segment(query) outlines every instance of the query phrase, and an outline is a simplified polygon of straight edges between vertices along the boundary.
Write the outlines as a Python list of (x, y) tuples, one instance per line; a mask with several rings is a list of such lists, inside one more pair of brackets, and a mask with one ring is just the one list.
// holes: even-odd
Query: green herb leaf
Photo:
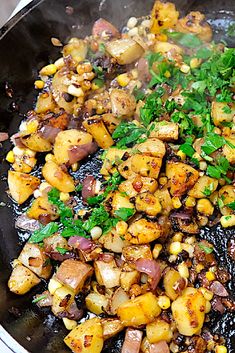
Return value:
[(235, 35), (235, 22), (234, 22), (230, 23), (230, 24), (227, 30), (227, 35), (230, 37), (234, 37)]
[(218, 168), (214, 166), (209, 165), (207, 168), (206, 173), (209, 176), (213, 178), (219, 179), (220, 177), (221, 179), (221, 173), (219, 169), (218, 171)]
[(68, 251), (67, 249), (59, 247), (56, 247), (56, 250), (62, 255), (66, 254)]
[(110, 218), (110, 216), (103, 205), (102, 205), (98, 208), (94, 208), (88, 220), (83, 223), (83, 229), (87, 231), (88, 232), (90, 232), (92, 228), (96, 227), (94, 226), (100, 226), (102, 229), (102, 224)]
[(225, 140), (224, 137), (212, 132), (211, 132), (207, 134), (204, 144), (201, 147), (202, 151), (208, 155), (209, 155), (215, 151), (220, 148), (225, 144)]
[(212, 193), (214, 189), (214, 183), (213, 182), (208, 185), (210, 186), (205, 187), (204, 191), (203, 192), (204, 195), (206, 196), (210, 196)]
[(223, 110), (224, 113), (229, 114), (232, 112), (231, 108), (227, 105), (225, 106), (224, 106), (222, 110)]
[(202, 243), (198, 243), (198, 246), (203, 250), (205, 254), (209, 254), (213, 252), (214, 248), (213, 250), (213, 247), (209, 247), (205, 245)]
[(30, 243), (39, 243), (43, 241), (46, 238), (52, 235), (57, 232), (59, 228), (58, 223), (54, 222), (50, 222), (45, 226), (40, 229), (35, 231), (32, 235), (29, 240)]
[(212, 53), (213, 52), (209, 49), (205, 47), (206, 48), (201, 48), (197, 51), (196, 56), (197, 58), (201, 59), (205, 59), (205, 60), (211, 57)]
[(194, 155), (195, 151), (193, 147), (192, 146), (193, 139), (191, 138), (187, 138), (189, 139), (186, 139), (185, 143), (181, 145), (179, 149), (187, 155), (187, 156), (192, 157)]
[(134, 208), (128, 208), (122, 207), (124, 208), (119, 208), (119, 209), (115, 211), (114, 215), (119, 218), (123, 220), (123, 221), (127, 221), (130, 217), (132, 217), (135, 212)]
[(158, 89), (153, 93), (148, 96), (143, 107), (140, 108), (140, 118), (142, 122), (145, 127), (148, 127), (151, 121), (156, 119), (160, 117), (164, 112), (165, 111), (163, 105), (162, 101), (160, 97), (165, 93), (165, 91), (162, 87), (158, 87)]
[(235, 210), (235, 201), (232, 202), (227, 204), (225, 205), (233, 210)]
[(118, 126), (115, 130), (112, 136), (115, 139), (119, 139), (119, 140), (116, 145), (119, 148), (124, 148), (128, 145), (146, 140), (147, 138), (147, 131), (144, 127), (140, 127), (135, 124), (136, 123), (128, 122), (123, 120)]
[(37, 303), (42, 300), (47, 298), (47, 296), (46, 295), (42, 295), (38, 297), (33, 300), (32, 301), (33, 304)]
[(195, 48), (201, 45), (202, 45), (202, 41), (195, 35), (188, 33), (174, 32), (166, 31), (167, 36), (174, 41), (185, 47), (191, 48)]
[(75, 189), (76, 192), (78, 192), (82, 191), (83, 185), (82, 184), (78, 184)]
[(133, 91), (133, 95), (134, 95), (137, 102), (140, 100), (144, 100), (145, 99), (145, 95), (143, 91), (142, 91), (136, 87), (135, 87)]

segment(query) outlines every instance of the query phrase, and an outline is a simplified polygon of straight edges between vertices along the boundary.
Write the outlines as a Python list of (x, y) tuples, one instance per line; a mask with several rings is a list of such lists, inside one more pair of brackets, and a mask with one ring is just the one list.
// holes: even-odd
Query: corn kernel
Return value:
[(69, 85), (68, 88), (68, 93), (73, 96), (78, 97), (84, 96), (84, 93), (81, 87), (77, 87), (73, 85)]
[(166, 70), (164, 74), (164, 75), (166, 78), (170, 78), (171, 76), (171, 75), (170, 71)]
[(162, 185), (166, 185), (168, 181), (167, 177), (160, 177), (159, 180), (159, 184)]
[(86, 72), (88, 73), (84, 73), (82, 76), (84, 80), (90, 80), (90, 81), (94, 79), (95, 77), (95, 73), (93, 72)]
[(185, 243), (190, 244), (194, 244), (196, 242), (196, 238), (193, 236), (189, 237), (188, 236), (185, 240)]
[(226, 346), (221, 345), (217, 345), (219, 346), (216, 346), (215, 352), (218, 353), (227, 353), (227, 349)]
[(181, 232), (176, 232), (172, 238), (172, 241), (176, 242), (175, 241), (181, 242), (183, 237), (183, 233)]
[(10, 163), (14, 163), (15, 159), (14, 154), (12, 149), (11, 151), (9, 151), (6, 157), (6, 160)]
[(206, 215), (212, 215), (214, 211), (214, 208), (210, 201), (207, 199), (201, 199), (199, 200), (198, 200), (196, 208), (197, 208), (197, 211)]
[(98, 104), (96, 109), (96, 113), (99, 114), (103, 114), (104, 112), (104, 107), (100, 104)]
[(154, 248), (152, 253), (153, 253), (154, 260), (155, 259), (157, 259), (162, 249), (162, 245), (160, 244), (155, 244)]
[(199, 273), (204, 269), (204, 265), (202, 264), (197, 264), (196, 267), (196, 272)]
[(231, 227), (235, 225), (235, 215), (225, 215), (227, 216), (223, 216), (220, 218), (220, 222), (223, 227), (228, 228), (226, 227)]
[(40, 75), (45, 76), (49, 76), (54, 75), (57, 71), (57, 66), (54, 64), (50, 64), (48, 65), (43, 67), (40, 72)]
[(178, 156), (182, 159), (180, 160), (185, 160), (186, 159), (186, 155), (183, 151), (179, 150), (177, 153), (177, 157)]
[(192, 58), (190, 61), (190, 66), (193, 70), (194, 69), (200, 66), (200, 65), (202, 61), (201, 59), (196, 58)]
[(182, 262), (182, 263), (178, 265), (178, 270), (181, 276), (181, 277), (188, 278), (189, 278), (189, 271), (187, 265), (184, 263), (186, 262)]
[(117, 76), (117, 80), (118, 84), (122, 87), (126, 87), (129, 83), (130, 82), (130, 78), (128, 77), (127, 73), (122, 73), (124, 74), (119, 74), (121, 75)]
[(84, 63), (78, 64), (76, 69), (78, 74), (81, 75), (85, 73), (92, 72), (93, 69), (91, 64), (90, 62), (86, 62)]
[(79, 167), (78, 163), (73, 163), (71, 166), (73, 172), (76, 172), (78, 169), (78, 165)]
[(194, 207), (196, 204), (196, 199), (194, 197), (188, 196), (185, 202), (185, 206), (188, 207)]
[(92, 228), (90, 232), (91, 236), (92, 239), (95, 240), (99, 239), (100, 238), (102, 234), (102, 229), (98, 226), (96, 226)]
[(34, 83), (35, 88), (38, 89), (43, 89), (45, 84), (44, 81), (40, 80), (36, 80)]
[(31, 157), (35, 157), (36, 153), (36, 152), (31, 150), (28, 148), (26, 148), (25, 151), (25, 155)]
[(164, 310), (169, 308), (171, 304), (170, 301), (170, 300), (166, 295), (162, 295), (158, 297), (158, 304), (160, 307), (160, 308)]
[(208, 281), (212, 281), (216, 279), (214, 278), (216, 278), (214, 273), (211, 271), (207, 271), (206, 273), (206, 277)]
[(135, 36), (139, 34), (138, 28), (136, 27), (131, 28), (128, 32), (128, 34), (130, 37)]
[(127, 27), (131, 29), (132, 28), (134, 28), (137, 24), (138, 21), (136, 17), (130, 17), (127, 23)]
[(179, 197), (173, 197), (172, 200), (173, 207), (177, 209), (181, 207), (182, 205), (181, 201), (180, 201)]
[(69, 319), (64, 317), (63, 319), (62, 319), (65, 326), (67, 330), (72, 330), (77, 326), (77, 322), (74, 320)]
[(199, 289), (200, 291), (203, 295), (206, 300), (211, 301), (213, 297), (213, 292), (212, 292), (209, 290), (203, 287), (200, 287)]
[(67, 193), (61, 192), (60, 195), (60, 200), (64, 202), (68, 201), (70, 197), (69, 193)]
[(51, 161), (55, 161), (55, 156), (54, 155), (49, 153), (49, 155), (48, 153), (45, 157), (45, 160), (46, 162)]
[(207, 163), (205, 161), (201, 161), (200, 163), (199, 161), (199, 169), (203, 171), (205, 171), (207, 168)]
[(28, 122), (26, 128), (28, 133), (31, 134), (37, 131), (38, 126), (39, 124), (37, 120), (32, 120)]
[(51, 295), (53, 295), (56, 291), (58, 288), (62, 287), (62, 284), (53, 278), (51, 278), (48, 284), (48, 289)]
[(190, 66), (189, 66), (185, 64), (184, 64), (180, 67), (180, 71), (186, 74), (187, 73), (190, 71)]
[(178, 242), (172, 242), (169, 247), (169, 250), (170, 254), (177, 255), (182, 251), (182, 245), (181, 243), (177, 241)]
[(128, 224), (127, 223), (123, 221), (119, 221), (116, 226), (116, 230), (119, 236), (124, 236), (128, 228)]

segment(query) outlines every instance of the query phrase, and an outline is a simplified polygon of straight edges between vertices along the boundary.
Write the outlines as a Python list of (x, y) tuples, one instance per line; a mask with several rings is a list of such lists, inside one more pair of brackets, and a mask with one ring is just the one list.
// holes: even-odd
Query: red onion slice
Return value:
[(55, 142), (55, 139), (58, 134), (61, 130), (61, 129), (53, 127), (54, 126), (47, 125), (45, 126), (40, 130), (41, 134), (41, 136), (50, 142), (53, 143)]
[(121, 353), (139, 353), (142, 339), (143, 333), (142, 331), (136, 329), (128, 328), (126, 331), (124, 343), (123, 344)]
[(95, 185), (96, 181), (94, 177), (92, 176), (88, 176), (83, 180), (82, 185), (82, 198), (86, 200), (89, 197), (93, 197), (95, 194)]
[(210, 286), (210, 290), (215, 294), (221, 297), (227, 297), (229, 295), (227, 291), (223, 285), (218, 281), (213, 281), (213, 282)]
[(84, 251), (91, 250), (93, 248), (94, 244), (91, 240), (78, 236), (71, 236), (68, 241), (68, 245), (74, 248), (79, 249)]
[(28, 231), (34, 231), (40, 229), (40, 222), (34, 219), (30, 219), (26, 214), (22, 214), (17, 218), (15, 223), (15, 227)]
[(94, 142), (90, 142), (92, 143), (89, 143), (81, 145), (71, 147), (68, 151), (69, 160), (69, 164), (71, 165), (87, 157), (91, 154), (97, 151), (98, 147), (96, 143)]
[(119, 37), (120, 35), (120, 34), (116, 27), (114, 26), (109, 22), (102, 18), (99, 18), (94, 24), (92, 30), (92, 35), (94, 36), (98, 36), (100, 37), (104, 32), (111, 37)]
[(170, 353), (169, 347), (167, 343), (165, 342), (167, 341), (159, 341), (159, 342), (152, 344), (150, 344), (149, 351), (149, 353)]
[(136, 269), (140, 272), (142, 272), (148, 275), (151, 279), (151, 289), (154, 290), (155, 290), (161, 278), (161, 271), (160, 266), (155, 260), (145, 259), (139, 259), (135, 262), (136, 266)]

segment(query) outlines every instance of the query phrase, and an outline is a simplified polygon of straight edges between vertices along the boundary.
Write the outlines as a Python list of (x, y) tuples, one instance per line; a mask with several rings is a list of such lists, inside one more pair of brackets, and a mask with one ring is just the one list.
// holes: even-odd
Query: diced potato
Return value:
[(148, 221), (144, 219), (141, 219), (137, 221), (133, 223), (132, 223), (128, 229), (128, 233), (126, 234), (125, 239), (129, 241), (133, 244), (145, 244), (157, 239), (158, 238), (162, 235), (162, 230), (159, 224), (151, 222)]
[(177, 285), (181, 279), (183, 277), (181, 277), (179, 272), (173, 269), (169, 269), (165, 274), (163, 278), (163, 282), (166, 294), (171, 300), (175, 300), (178, 296), (179, 294), (180, 293), (176, 291)]
[(139, 296), (133, 299), (131, 299), (127, 302), (121, 305), (118, 309), (117, 313), (124, 326), (133, 326), (135, 327), (141, 325), (147, 324), (154, 321), (155, 318), (161, 314), (161, 310), (158, 304), (156, 296), (153, 293), (149, 292)]
[(49, 161), (47, 162), (46, 162), (42, 169), (42, 174), (48, 183), (62, 192), (72, 192), (75, 190), (75, 186), (73, 178), (67, 173), (63, 171), (61, 167), (54, 162), (53, 161)]
[(176, 9), (174, 4), (169, 2), (164, 3), (160, 1), (156, 1), (152, 10), (151, 17), (151, 32), (155, 34), (160, 33), (163, 29), (174, 28), (174, 27), (177, 22), (179, 16), (179, 12)]
[(115, 211), (119, 210), (121, 208), (128, 208), (134, 210), (134, 204), (129, 201), (129, 197), (126, 196), (117, 191), (116, 191), (113, 196), (112, 203), (112, 213), (115, 214)]
[(38, 187), (40, 183), (40, 179), (31, 175), (24, 173), (17, 172), (13, 171), (9, 171), (8, 174), (8, 182), (9, 190), (10, 194), (15, 201), (19, 204), (21, 204), (25, 202), (33, 193)]
[(103, 121), (101, 117), (98, 115), (94, 116), (91, 117), (91, 118), (84, 120), (83, 125), (87, 131), (91, 134), (97, 143), (101, 148), (106, 149), (110, 147), (114, 144), (114, 142), (109, 132), (105, 126)]
[(116, 59), (117, 59), (118, 64), (123, 65), (130, 64), (140, 58), (144, 52), (144, 50), (137, 42), (132, 39), (128, 38), (130, 39), (121, 39), (107, 42), (106, 45), (106, 49), (109, 54)]
[(220, 204), (220, 210), (223, 215), (227, 215), (232, 213), (232, 209), (225, 205), (232, 203), (235, 199), (235, 189), (233, 185), (224, 185), (219, 191), (219, 195), (218, 193), (219, 198), (222, 202)]
[(102, 119), (110, 134), (112, 135), (116, 128), (119, 124), (120, 122), (120, 118), (119, 120), (117, 116), (116, 118), (113, 114), (109, 113), (107, 113), (102, 115)]
[(144, 353), (156, 353), (161, 352), (170, 353), (170, 350), (168, 344), (167, 345), (166, 341), (159, 341), (158, 343), (150, 344), (150, 343), (147, 338), (148, 337), (144, 337), (144, 338), (142, 341), (141, 348), (141, 352)]
[(205, 15), (201, 13), (198, 11), (191, 11), (186, 17), (179, 19), (176, 25), (176, 30), (183, 33), (189, 33), (197, 35), (201, 40), (208, 42), (210, 42), (212, 38), (212, 30), (210, 26), (206, 21), (205, 19)]
[(92, 137), (90, 134), (80, 130), (74, 129), (69, 129), (71, 130), (60, 131), (56, 137), (54, 145), (54, 153), (56, 160), (58, 164), (65, 164), (69, 162), (69, 157), (68, 153), (69, 149), (75, 146), (87, 144), (92, 142)]
[(35, 109), (35, 112), (39, 114), (49, 112), (49, 111), (52, 112), (54, 111), (56, 105), (54, 100), (52, 94), (48, 92), (44, 93), (41, 93), (38, 97)]
[(54, 293), (52, 297), (52, 308), (51, 308), (54, 315), (58, 316), (62, 313), (67, 311), (72, 303), (74, 303), (74, 299), (75, 295), (74, 291), (73, 291), (69, 288), (65, 286), (60, 286), (62, 287), (57, 288)]
[(142, 193), (137, 196), (135, 202), (136, 210), (140, 212), (143, 212), (150, 216), (155, 216), (159, 213), (160, 213), (162, 208), (160, 203), (157, 197), (152, 194), (148, 192), (144, 193)]
[(163, 158), (166, 152), (166, 150), (165, 146), (163, 142), (157, 138), (153, 137), (148, 139), (144, 142), (136, 145), (135, 148), (137, 150), (141, 153), (148, 155), (150, 155), (154, 157), (158, 157)]
[(101, 236), (98, 240), (99, 243), (103, 245), (104, 248), (113, 252), (117, 253), (121, 253), (123, 248), (124, 247), (128, 245), (129, 243), (118, 234), (117, 233), (113, 228), (109, 233), (106, 233)]
[(130, 157), (119, 165), (118, 168), (119, 173), (126, 179), (133, 178), (134, 178), (138, 175), (132, 170), (132, 162), (133, 156)]
[(146, 329), (146, 334), (147, 338), (150, 343), (156, 343), (160, 341), (165, 341), (169, 342), (172, 338), (173, 335), (169, 324), (165, 321), (161, 319), (157, 319), (157, 320), (151, 323), (147, 324)]
[(88, 49), (88, 45), (86, 41), (82, 39), (74, 38), (72, 38), (68, 44), (63, 47), (63, 56), (66, 57), (70, 55), (71, 55), (72, 59), (76, 61), (77, 62), (83, 61), (86, 57)]
[(51, 222), (59, 217), (58, 212), (58, 210), (56, 206), (51, 204), (48, 200), (47, 196), (41, 196), (34, 200), (31, 206), (27, 211), (27, 216), (30, 218), (36, 219), (36, 220), (40, 219), (40, 216), (44, 215), (48, 215)]
[(183, 49), (180, 47), (178, 45), (167, 42), (163, 42), (159, 41), (154, 45), (154, 52), (163, 54), (168, 54), (170, 52), (178, 54), (183, 54)]
[(126, 262), (134, 262), (141, 258), (148, 259), (153, 259), (151, 249), (149, 245), (132, 245), (124, 248), (123, 249), (123, 258), (124, 258)]
[(136, 101), (134, 96), (127, 92), (123, 90), (119, 89), (113, 89), (111, 92), (110, 97), (112, 109), (112, 112), (115, 116), (120, 117), (129, 117), (133, 116), (135, 111), (136, 105)]
[(8, 286), (11, 292), (16, 293), (14, 294), (22, 295), (26, 293), (33, 287), (40, 283), (40, 279), (30, 270), (24, 266), (20, 264), (18, 264), (13, 270), (10, 277), (8, 282)]
[(113, 258), (113, 260), (109, 262), (105, 262), (100, 260), (95, 261), (94, 264), (95, 273), (97, 281), (100, 285), (104, 285), (107, 288), (112, 288), (118, 286), (120, 286), (120, 278), (121, 270), (116, 264), (115, 260)]
[(119, 149), (115, 147), (111, 147), (106, 151), (104, 161), (101, 169), (100, 172), (103, 175), (108, 176), (113, 168), (113, 164), (116, 162), (118, 165), (121, 160), (124, 154), (129, 152), (131, 150), (129, 149)]
[(141, 193), (147, 192), (154, 193), (157, 189), (158, 185), (157, 181), (153, 178), (143, 177), (139, 175), (135, 176), (137, 177), (127, 179), (127, 180), (122, 182), (119, 186), (119, 190), (120, 192), (124, 192), (130, 197), (134, 197), (138, 195), (138, 193), (143, 192)]
[(56, 274), (56, 277), (60, 282), (69, 287), (76, 293), (77, 293), (82, 290), (83, 287), (86, 280), (93, 274), (93, 267), (80, 261), (75, 260), (71, 259), (66, 259), (68, 260), (63, 261), (59, 267)]
[(167, 188), (163, 188), (155, 191), (154, 196), (156, 196), (158, 199), (161, 205), (162, 209), (162, 213), (168, 215), (173, 208), (173, 205), (171, 197), (169, 192)]
[(40, 134), (40, 132), (36, 132), (29, 135), (26, 135), (22, 137), (21, 138), (22, 143), (27, 147), (33, 151), (38, 152), (46, 152), (51, 151), (52, 147), (51, 143), (47, 140), (43, 138)]
[(49, 260), (44, 251), (43, 248), (36, 244), (34, 244), (26, 243), (18, 258), (19, 261), (25, 266), (35, 273), (36, 275), (45, 279), (49, 278), (51, 274), (52, 267)]
[(195, 334), (199, 334), (204, 322), (205, 317), (206, 305), (206, 300), (202, 294), (198, 289), (192, 288), (191, 287), (185, 289), (181, 296), (178, 297), (172, 304), (172, 311), (173, 317), (176, 323), (177, 328), (180, 334), (187, 336), (191, 336)]
[[(227, 143), (223, 146), (223, 153), (225, 157), (230, 163), (231, 164), (235, 164), (235, 150), (232, 146), (231, 148)], [(228, 136), (230, 137), (226, 137), (226, 140), (232, 144), (234, 147), (235, 145), (235, 136), (233, 135)]]
[(162, 165), (162, 158), (160, 157), (154, 157), (147, 155), (140, 154), (136, 154), (131, 157), (131, 168), (133, 172), (139, 174), (144, 177), (148, 177), (157, 179)]
[(103, 346), (103, 330), (100, 318), (92, 318), (80, 324), (75, 328), (65, 337), (64, 341), (67, 346), (75, 353), (101, 353)]
[[(206, 196), (208, 196), (216, 190), (218, 186), (218, 180), (213, 178), (211, 178), (205, 175), (202, 175), (197, 181), (193, 187), (188, 193), (189, 196), (196, 198), (203, 198)], [(208, 191), (209, 195), (206, 194)]]
[(199, 172), (195, 169), (188, 165), (180, 162), (176, 162), (168, 161), (166, 165), (166, 176), (168, 177), (170, 186), (170, 191), (171, 195), (176, 196), (180, 196), (188, 192), (194, 185), (198, 179), (199, 177)]
[(116, 314), (118, 309), (121, 305), (129, 300), (129, 297), (123, 288), (119, 287), (120, 288), (117, 288), (112, 297), (110, 303), (110, 312), (114, 315)]
[(65, 238), (59, 234), (55, 234), (51, 236), (46, 238), (43, 240), (44, 246), (47, 252), (53, 251), (57, 251), (57, 247), (65, 249), (68, 249), (68, 243), (66, 239), (67, 238)]
[(100, 320), (103, 328), (103, 336), (104, 340), (105, 340), (114, 336), (123, 330), (124, 327), (119, 319), (113, 318), (105, 318)]
[(99, 315), (107, 310), (109, 302), (108, 298), (101, 294), (97, 293), (89, 293), (86, 297), (85, 301), (87, 309), (97, 315)]
[(179, 129), (178, 124), (171, 122), (166, 121), (162, 121), (162, 122), (155, 123), (155, 127), (153, 131), (151, 131), (150, 136), (151, 137), (158, 138), (159, 140), (166, 141), (173, 141), (178, 140), (179, 134)]
[(53, 97), (59, 107), (65, 110), (67, 113), (72, 114), (74, 109), (74, 106), (76, 102), (76, 98), (75, 97), (69, 102), (68, 103), (65, 99), (65, 94), (68, 90), (69, 80), (67, 73), (62, 69), (57, 72), (53, 77), (51, 86)]
[(191, 222), (189, 224), (183, 220), (181, 219), (177, 219), (177, 223), (179, 230), (185, 233), (193, 234), (197, 234), (199, 231), (199, 227), (194, 218), (192, 218)]
[(127, 271), (122, 270), (120, 278), (120, 282), (121, 286), (124, 290), (128, 292), (133, 284), (138, 283), (140, 279), (140, 274), (139, 272), (135, 270)]
[(219, 102), (213, 101), (211, 107), (211, 114), (213, 121), (216, 126), (223, 126), (223, 123), (229, 123), (233, 121), (233, 119), (235, 112), (235, 104), (233, 103), (229, 103), (229, 106), (231, 110), (230, 114), (225, 112), (222, 110), (226, 107), (228, 107), (228, 103), (223, 102)]

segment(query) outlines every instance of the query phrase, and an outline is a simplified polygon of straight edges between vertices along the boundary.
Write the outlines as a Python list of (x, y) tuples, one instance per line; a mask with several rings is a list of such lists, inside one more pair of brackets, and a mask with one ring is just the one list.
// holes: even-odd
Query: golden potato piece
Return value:
[(36, 220), (40, 219), (40, 216), (44, 215), (48, 215), (50, 220), (52, 221), (58, 218), (59, 217), (58, 210), (56, 206), (51, 204), (48, 200), (47, 196), (41, 196), (34, 200), (31, 206), (27, 211), (27, 216), (30, 218), (36, 219)]
[(162, 230), (159, 224), (157, 223), (151, 222), (144, 219), (141, 219), (131, 224), (126, 235), (125, 234), (125, 239), (129, 241), (130, 243), (135, 244), (145, 244), (157, 239), (158, 238), (162, 235)]
[(156, 196), (158, 199), (161, 205), (162, 211), (160, 211), (164, 214), (168, 215), (173, 208), (173, 205), (171, 197), (169, 192), (167, 188), (163, 188), (155, 191), (154, 196)]
[(125, 39), (121, 39), (112, 41), (108, 41), (106, 44), (106, 49), (109, 54), (117, 60), (118, 64), (123, 65), (130, 64), (140, 58), (144, 52), (144, 49), (135, 40), (128, 38), (129, 39), (123, 38)]
[(114, 144), (114, 142), (102, 119), (99, 115), (95, 115), (97, 116), (92, 116), (91, 118), (84, 120), (83, 125), (87, 131), (91, 134), (99, 146), (100, 147), (104, 149), (108, 149), (110, 147)]
[(178, 297), (172, 304), (172, 311), (173, 317), (176, 323), (177, 328), (180, 334), (187, 336), (191, 336), (195, 334), (199, 334), (204, 322), (205, 316), (206, 305), (206, 301), (204, 297), (201, 292), (197, 289), (189, 287), (185, 289), (181, 296)]
[(154, 157), (158, 157), (163, 158), (166, 152), (166, 149), (164, 143), (159, 139), (155, 137), (147, 139), (145, 142), (136, 145), (135, 148), (137, 150), (141, 153), (143, 154), (150, 155)]
[(121, 163), (121, 160), (125, 153), (127, 153), (131, 150), (129, 149), (119, 149), (115, 147), (112, 147), (105, 151), (105, 155), (103, 164), (101, 169), (100, 172), (103, 175), (108, 176), (110, 172), (111, 172), (113, 168), (113, 164), (117, 164), (117, 165)]
[(19, 261), (25, 266), (35, 273), (36, 275), (45, 279), (47, 279), (50, 277), (52, 268), (48, 257), (45, 253), (43, 249), (43, 248), (36, 244), (26, 243), (18, 258)]
[(208, 42), (210, 42), (212, 38), (212, 30), (209, 24), (206, 22), (205, 15), (201, 13), (198, 11), (191, 11), (186, 17), (179, 19), (176, 25), (176, 30), (180, 32), (187, 33), (195, 34), (196, 35), (202, 40)]
[(65, 286), (58, 286), (56, 290), (54, 292), (52, 298), (52, 308), (51, 308), (54, 315), (59, 316), (61, 313), (66, 312), (74, 301), (75, 294), (73, 290), (72, 289)]
[(113, 252), (118, 253), (122, 253), (122, 249), (130, 243), (121, 237), (120, 236), (113, 228), (112, 231), (108, 233), (103, 234), (98, 240), (99, 243), (103, 245), (104, 248)]
[(134, 262), (141, 258), (148, 259), (153, 259), (151, 249), (149, 245), (131, 245), (123, 248), (123, 257), (126, 262)]
[(177, 285), (182, 278), (179, 273), (179, 272), (173, 269), (169, 269), (165, 274), (163, 278), (163, 282), (166, 294), (171, 300), (175, 300), (178, 297), (179, 293), (180, 292), (176, 291)]
[(162, 165), (162, 157), (153, 157), (148, 155), (140, 154), (136, 154), (131, 157), (131, 168), (133, 172), (139, 174), (144, 177), (148, 177), (157, 179)]
[(132, 169), (132, 162), (133, 156), (130, 157), (119, 165), (118, 168), (119, 173), (126, 179), (133, 178), (137, 176), (137, 175)]
[(118, 309), (117, 314), (121, 321), (124, 326), (133, 326), (135, 327), (141, 325), (147, 324), (154, 321), (155, 318), (161, 314), (161, 310), (158, 304), (156, 296), (153, 293), (149, 292), (148, 293), (141, 295), (122, 304)]
[(39, 114), (49, 112), (53, 112), (56, 106), (55, 102), (51, 93), (47, 92), (43, 93), (41, 93), (38, 97), (35, 109), (35, 112)]
[(151, 17), (151, 32), (155, 34), (161, 33), (160, 32), (164, 29), (173, 28), (177, 22), (179, 16), (179, 12), (177, 11), (176, 10), (175, 6), (173, 3), (169, 2), (164, 3), (160, 1), (156, 1), (152, 10)]
[(13, 171), (9, 171), (8, 174), (8, 182), (9, 190), (10, 194), (15, 201), (19, 204), (20, 204), (24, 203), (33, 193), (35, 189), (36, 190), (40, 184), (40, 179), (31, 175), (24, 173), (17, 172)]
[[(235, 164), (235, 150), (232, 146), (231, 148), (227, 143), (223, 146), (223, 153), (225, 157), (231, 164)], [(234, 135), (230, 135), (229, 137), (226, 137), (226, 140), (232, 144), (234, 147), (235, 145), (235, 139)]]
[[(205, 196), (209, 196), (217, 189), (218, 185), (218, 180), (213, 178), (207, 177), (209, 176), (203, 175), (205, 176), (200, 177), (197, 181), (193, 187), (188, 193), (189, 196), (196, 198), (204, 198)], [(206, 194), (209, 193), (208, 195)]]
[(11, 292), (16, 293), (14, 294), (22, 295), (26, 293), (32, 288), (41, 282), (40, 281), (40, 280), (31, 270), (20, 264), (18, 264), (13, 270), (10, 277), (8, 282), (8, 286)]
[(160, 213), (162, 208), (160, 203), (157, 197), (152, 194), (148, 192), (144, 193), (142, 193), (137, 196), (135, 202), (136, 210), (140, 212), (143, 212), (150, 216), (155, 216), (159, 213)]
[(199, 173), (197, 170), (186, 164), (179, 162), (168, 161), (166, 165), (166, 176), (167, 176), (169, 180), (170, 190), (171, 195), (175, 196), (179, 196), (183, 195), (189, 191), (194, 185), (198, 179), (199, 177)]
[(147, 192), (154, 193), (157, 189), (158, 185), (157, 180), (153, 178), (143, 177), (139, 175), (135, 175), (137, 176), (127, 179), (128, 180), (122, 182), (119, 186), (119, 191), (122, 192), (126, 193), (130, 198), (138, 195), (138, 193), (142, 193)]
[(153, 322), (146, 325), (146, 334), (147, 338), (150, 343), (156, 343), (161, 341), (165, 341), (169, 342), (172, 338), (173, 335), (169, 324), (165, 321), (161, 319), (158, 319)]
[(228, 103), (223, 102), (219, 102), (213, 101), (211, 107), (211, 114), (213, 121), (216, 126), (223, 126), (223, 123), (231, 123), (235, 114), (235, 104), (233, 103), (229, 103), (229, 107), (231, 110), (231, 112), (229, 113), (224, 112), (223, 108), (228, 107)]
[(75, 353), (101, 353), (103, 346), (103, 330), (100, 318), (92, 318), (80, 324), (75, 328), (65, 337), (64, 341), (67, 346)]
[(21, 140), (23, 144), (33, 151), (38, 152), (47, 152), (51, 150), (52, 148), (52, 146), (50, 142), (42, 137), (40, 134), (40, 132), (36, 132), (29, 135), (28, 135), (21, 137)]
[(134, 96), (127, 92), (123, 90), (119, 89), (113, 89), (111, 92), (110, 97), (112, 109), (112, 112), (115, 116), (120, 117), (129, 117), (133, 116), (135, 111), (136, 105), (136, 101)]
[(46, 162), (42, 169), (42, 174), (48, 183), (62, 192), (72, 192), (75, 190), (75, 186), (73, 178), (67, 173), (63, 171), (61, 167), (54, 162), (53, 161), (49, 161), (47, 162)]
[(108, 298), (106, 296), (99, 293), (94, 293), (90, 292), (86, 297), (85, 299), (86, 307), (89, 311), (97, 315), (101, 315), (100, 314), (105, 312), (105, 310), (107, 310), (109, 302)]
[(88, 44), (85, 40), (77, 38), (72, 38), (69, 42), (69, 43), (64, 46), (63, 49), (63, 56), (66, 57), (70, 55), (71, 55), (72, 59), (76, 61), (77, 62), (83, 61), (86, 57), (88, 49)]
[[(120, 193), (119, 191), (116, 191), (113, 196), (112, 203), (112, 213), (115, 214), (115, 212), (121, 208), (126, 208), (131, 209), (134, 211), (135, 211), (134, 204), (129, 201), (129, 197)], [(134, 215), (134, 212), (133, 213)]]
[(123, 330), (124, 327), (119, 319), (113, 318), (103, 318), (105, 319), (101, 319), (101, 322), (103, 330), (103, 336), (104, 340), (105, 340), (114, 336)]
[(178, 140), (179, 134), (179, 128), (178, 124), (174, 123), (175, 122), (162, 121), (161, 122), (155, 123), (155, 127), (153, 131), (151, 131), (150, 136), (151, 138), (155, 138), (154, 137), (162, 141), (173, 141)]
[(52, 92), (53, 97), (59, 107), (64, 109), (67, 113), (72, 114), (74, 109), (74, 105), (76, 104), (76, 100), (75, 96), (69, 103), (65, 99), (65, 93), (67, 93), (68, 89), (68, 82), (69, 80), (68, 75), (64, 69), (62, 69), (57, 72), (53, 77), (51, 86)]
[(54, 153), (56, 160), (58, 164), (65, 164), (69, 162), (69, 157), (68, 153), (69, 149), (75, 146), (91, 143), (93, 138), (90, 134), (83, 131), (74, 129), (69, 129), (71, 130), (60, 131), (56, 137), (54, 145)]
[(96, 278), (98, 283), (101, 285), (105, 286), (107, 288), (111, 288), (115, 287), (120, 286), (120, 278), (121, 270), (116, 264), (115, 260), (113, 260), (107, 263), (107, 262), (100, 260), (98, 260), (94, 262), (94, 266)]

